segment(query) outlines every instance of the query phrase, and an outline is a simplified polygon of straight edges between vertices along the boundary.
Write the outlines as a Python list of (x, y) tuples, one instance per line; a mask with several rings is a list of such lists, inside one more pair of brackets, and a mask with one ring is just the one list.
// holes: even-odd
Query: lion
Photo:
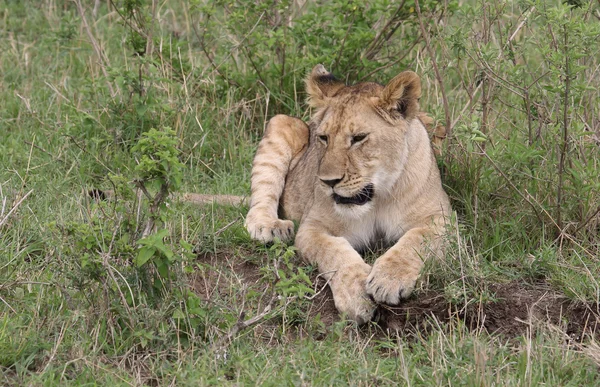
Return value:
[[(264, 136), (260, 142), (252, 165), (250, 202), (245, 225), (251, 237), (259, 241), (290, 240), (294, 237), (294, 221), (299, 223), (294, 244), (302, 259), (317, 266), (320, 274), (328, 280), (337, 310), (360, 325), (371, 320), (378, 304), (396, 305), (411, 294), (427, 256), (440, 256), (443, 252), (443, 238), (451, 210), (448, 197), (444, 190), (430, 141), (423, 120), (432, 120), (419, 110), (421, 87), (419, 75), (411, 71), (401, 72), (385, 86), (370, 82), (347, 86), (318, 64), (305, 80), (309, 104), (315, 111), (307, 125), (301, 119), (279, 114), (268, 122)], [(390, 248), (370, 266), (358, 253), (383, 240)]]

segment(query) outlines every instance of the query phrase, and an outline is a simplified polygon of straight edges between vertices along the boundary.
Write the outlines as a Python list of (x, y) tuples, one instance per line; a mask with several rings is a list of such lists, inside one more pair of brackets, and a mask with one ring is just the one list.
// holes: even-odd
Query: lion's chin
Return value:
[(355, 205), (360, 206), (364, 205), (368, 203), (373, 199), (374, 193), (374, 188), (373, 184), (369, 184), (362, 189), (359, 193), (351, 197), (340, 196), (334, 192), (332, 197), (336, 204), (343, 205)]

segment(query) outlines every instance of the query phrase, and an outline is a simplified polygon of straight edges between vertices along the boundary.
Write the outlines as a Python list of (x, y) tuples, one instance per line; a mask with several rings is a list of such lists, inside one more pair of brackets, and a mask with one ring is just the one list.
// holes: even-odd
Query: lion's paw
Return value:
[(294, 223), (288, 220), (274, 219), (266, 216), (254, 215), (251, 210), (248, 214), (245, 224), (251, 238), (266, 243), (271, 242), (277, 238), (282, 241), (288, 241), (292, 239), (294, 235)]
[(380, 258), (374, 265), (366, 281), (366, 292), (375, 302), (390, 305), (398, 305), (402, 299), (406, 298), (412, 293), (422, 265), (421, 261), (412, 265), (405, 262), (397, 262), (393, 260), (383, 260)]
[(371, 301), (365, 290), (365, 282), (369, 274), (370, 267), (367, 263), (363, 265), (354, 265), (340, 269), (336, 273), (332, 279), (330, 284), (333, 294), (335, 305), (339, 312), (346, 315), (349, 318), (355, 321), (360, 325), (372, 320), (377, 306)]

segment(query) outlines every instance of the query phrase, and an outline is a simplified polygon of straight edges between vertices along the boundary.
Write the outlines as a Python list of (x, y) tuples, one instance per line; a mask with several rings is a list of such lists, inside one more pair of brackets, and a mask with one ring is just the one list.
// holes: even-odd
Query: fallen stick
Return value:
[(33, 189), (32, 189), (24, 195), (11, 209), (1, 221), (0, 219), (0, 228), (5, 224), (12, 213), (16, 211), (16, 210), (20, 205), (33, 191)]

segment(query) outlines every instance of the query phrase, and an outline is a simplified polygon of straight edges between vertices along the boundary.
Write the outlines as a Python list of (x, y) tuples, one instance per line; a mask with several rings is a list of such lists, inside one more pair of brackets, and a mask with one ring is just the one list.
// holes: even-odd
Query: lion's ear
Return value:
[(328, 99), (334, 95), (339, 90), (345, 86), (345, 84), (334, 77), (331, 73), (327, 71), (323, 65), (320, 64), (315, 66), (305, 81), (306, 85), (306, 90), (308, 94), (308, 102), (311, 107), (323, 107), (327, 105)]
[(414, 71), (404, 71), (393, 78), (383, 90), (380, 100), (380, 105), (387, 110), (396, 110), (406, 119), (414, 118), (419, 113), (419, 99), (421, 95), (421, 85), (419, 76)]

